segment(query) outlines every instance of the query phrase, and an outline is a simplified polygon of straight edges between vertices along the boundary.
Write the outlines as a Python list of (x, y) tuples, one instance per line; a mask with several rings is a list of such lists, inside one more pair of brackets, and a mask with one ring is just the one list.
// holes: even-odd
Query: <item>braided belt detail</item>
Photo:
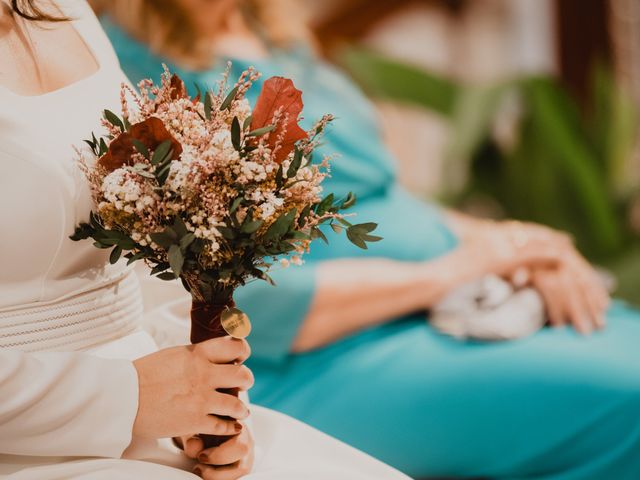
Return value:
[(142, 314), (142, 300), (139, 283), (134, 272), (129, 270), (124, 276), (100, 287), (57, 302), (0, 312), (0, 348), (11, 348), (27, 351), (83, 350), (119, 338), (135, 331), (138, 327)]

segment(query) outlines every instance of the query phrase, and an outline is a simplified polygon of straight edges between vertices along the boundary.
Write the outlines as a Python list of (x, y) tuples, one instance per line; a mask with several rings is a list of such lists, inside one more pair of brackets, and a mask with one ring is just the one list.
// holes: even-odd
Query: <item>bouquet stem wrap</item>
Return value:
[[(231, 308), (235, 306), (232, 296), (232, 292), (225, 292), (216, 296), (216, 298), (210, 302), (204, 301), (193, 300), (190, 314), (191, 318), (191, 328), (190, 339), (192, 344), (196, 344), (214, 338), (224, 337), (228, 335), (224, 329), (221, 322), (221, 315), (227, 308)], [(224, 436), (204, 434), (199, 434), (202, 440), (205, 448), (217, 447), (232, 437)], [(218, 389), (219, 392), (236, 396), (238, 396), (238, 389)]]

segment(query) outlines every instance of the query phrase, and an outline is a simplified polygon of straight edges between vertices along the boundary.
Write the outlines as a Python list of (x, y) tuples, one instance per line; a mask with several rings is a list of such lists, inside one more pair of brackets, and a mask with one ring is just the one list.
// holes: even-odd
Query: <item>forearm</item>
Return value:
[(480, 228), (485, 227), (489, 221), (450, 209), (444, 208), (442, 210), (443, 216), (449, 228), (462, 240), (469, 238)]
[(446, 256), (430, 262), (402, 262), (385, 259), (344, 259), (324, 262), (317, 270), (317, 289), (308, 313), (293, 344), (293, 351), (305, 351), (322, 346), (357, 331), (415, 312), (428, 309), (458, 284), (468, 280), (468, 276), (457, 266), (464, 265), (463, 252), (457, 250)]

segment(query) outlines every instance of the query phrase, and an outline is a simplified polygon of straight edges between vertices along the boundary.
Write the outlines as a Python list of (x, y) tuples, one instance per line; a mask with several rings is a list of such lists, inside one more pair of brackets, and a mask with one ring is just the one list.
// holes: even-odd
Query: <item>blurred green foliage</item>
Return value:
[(369, 95), (374, 97), (418, 105), (440, 115), (449, 123), (451, 131), (444, 182), (443, 199), (454, 206), (470, 205), (478, 198), (489, 198), (506, 217), (538, 222), (569, 232), (575, 237), (578, 246), (588, 257), (613, 269), (622, 285), (620, 291), (640, 305), (640, 251), (637, 232), (632, 231), (629, 212), (632, 198), (640, 192), (640, 185), (633, 184), (626, 169), (638, 129), (638, 113), (625, 91), (619, 87), (610, 71), (602, 66), (595, 67), (588, 108), (581, 112), (571, 96), (554, 77), (528, 76), (489, 85), (468, 85), (388, 58), (372, 51), (351, 47), (341, 51), (337, 59)]

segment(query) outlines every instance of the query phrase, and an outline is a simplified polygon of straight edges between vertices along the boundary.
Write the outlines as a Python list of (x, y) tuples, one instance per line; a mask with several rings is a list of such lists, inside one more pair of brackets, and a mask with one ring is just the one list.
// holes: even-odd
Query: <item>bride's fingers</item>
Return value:
[(240, 434), (228, 440), (221, 445), (217, 447), (204, 450), (198, 454), (198, 461), (203, 464), (214, 465), (228, 465), (240, 461), (250, 454), (251, 448), (250, 442), (247, 435)]
[(189, 437), (183, 437), (184, 453), (190, 458), (195, 459), (202, 450), (204, 446), (203, 441), (199, 437), (195, 436)]
[(233, 464), (221, 466), (215, 466), (199, 464), (194, 468), (193, 473), (199, 476), (205, 480), (236, 480), (245, 475), (250, 474), (250, 468), (246, 462), (237, 462)]
[(243, 427), (240, 423), (233, 419), (230, 420), (221, 418), (216, 415), (211, 414), (204, 419), (200, 427), (200, 431), (204, 434), (225, 436), (228, 435), (235, 435), (241, 431)]

